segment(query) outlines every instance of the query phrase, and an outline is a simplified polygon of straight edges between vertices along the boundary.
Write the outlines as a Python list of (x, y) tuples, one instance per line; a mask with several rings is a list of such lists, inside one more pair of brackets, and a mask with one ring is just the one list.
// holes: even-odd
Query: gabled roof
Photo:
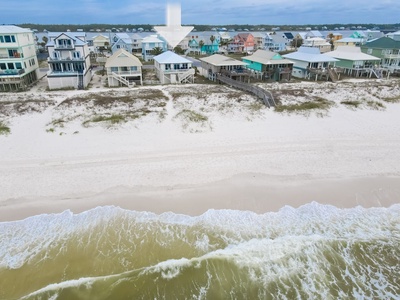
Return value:
[(165, 64), (172, 63), (170, 64), (177, 63), (191, 63), (193, 62), (171, 51), (167, 51), (163, 53), (154, 57), (153, 59), (159, 63), (161, 64)]
[(381, 37), (381, 38), (370, 41), (365, 44), (364, 47), (372, 48), (385, 49), (400, 49), (400, 41), (397, 41), (392, 39), (388, 37)]
[(64, 36), (74, 41), (74, 46), (83, 46), (87, 44), (87, 43), (83, 41), (79, 38), (71, 35), (69, 31), (68, 33), (60, 33), (56, 36), (53, 36), (53, 39), (49, 40), (47, 44), (46, 43), (46, 47), (51, 46), (55, 46), (55, 45), (54, 41), (63, 36)]
[(228, 57), (224, 55), (216, 54), (206, 57), (198, 59), (200, 60), (215, 66), (244, 66), (248, 65), (247, 63)]
[(93, 35), (92, 40), (98, 39), (109, 40), (109, 37), (105, 36), (101, 34), (95, 36), (94, 37)]
[(235, 36), (236, 37), (237, 37), (241, 40), (245, 41), (250, 37), (248, 36), (252, 36), (252, 35), (251, 33), (240, 33)]
[(283, 57), (279, 54), (274, 52), (263, 50), (257, 50), (253, 55), (242, 57), (242, 60), (246, 60), (261, 63), (259, 64), (267, 65), (274, 64), (272, 65), (279, 64), (293, 64), (293, 62), (287, 59), (281, 58)]
[(11, 25), (1, 25), (0, 28), (0, 33), (22, 33), (33, 32), (29, 29), (23, 28), (17, 26)]
[(124, 33), (115, 33), (115, 36), (119, 39), (115, 42), (118, 43), (121, 41), (122, 41), (126, 44), (132, 44), (132, 41), (128, 34)]
[(361, 48), (352, 46), (339, 46), (335, 51), (327, 52), (324, 54), (338, 59), (339, 59), (355, 61), (359, 60), (360, 61), (366, 61), (375, 60), (379, 61), (381, 59), (374, 56), (366, 54), (362, 52), (361, 53)]
[(270, 37), (274, 43), (279, 44), (286, 44), (288, 42), (287, 39), (286, 40), (283, 36), (279, 35), (270, 35)]
[(330, 56), (324, 55), (326, 54), (321, 54), (319, 49), (318, 48), (308, 47), (300, 47), (297, 52), (295, 52), (283, 55), (283, 57), (291, 59), (300, 61), (313, 62), (333, 62), (338, 61), (338, 60)]
[(323, 36), (320, 31), (316, 30), (312, 31), (314, 30), (310, 31), (307, 33), (307, 36), (318, 37), (323, 37)]
[(105, 65), (106, 68), (113, 67), (123, 67), (138, 66), (142, 66), (142, 64), (138, 58), (131, 54), (127, 51), (123, 49), (120, 49), (113, 54), (113, 55), (108, 58), (107, 57), (107, 61)]
[(48, 35), (49, 39), (53, 39), (58, 37), (62, 34), (65, 34), (74, 39), (80, 39), (81, 41), (85, 41), (86, 39), (86, 33), (84, 32), (48, 32)]

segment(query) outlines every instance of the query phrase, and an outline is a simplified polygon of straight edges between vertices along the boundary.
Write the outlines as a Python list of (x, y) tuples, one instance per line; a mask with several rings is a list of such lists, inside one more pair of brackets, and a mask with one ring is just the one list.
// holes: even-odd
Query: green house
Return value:
[(361, 47), (361, 51), (364, 53), (375, 56), (381, 59), (381, 66), (390, 69), (391, 71), (400, 70), (400, 41), (397, 41), (388, 37), (383, 37), (378, 39), (368, 42)]

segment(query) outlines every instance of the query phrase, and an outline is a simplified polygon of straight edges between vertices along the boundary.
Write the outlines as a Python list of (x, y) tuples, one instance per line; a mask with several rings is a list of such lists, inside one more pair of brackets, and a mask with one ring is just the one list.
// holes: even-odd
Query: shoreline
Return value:
[(190, 186), (169, 186), (159, 187), (141, 186), (131, 187), (121, 186), (107, 189), (99, 193), (82, 192), (79, 196), (71, 194), (57, 197), (51, 196), (46, 196), (35, 198), (30, 197), (15, 199), (10, 199), (0, 205), (0, 222), (16, 221), (42, 214), (57, 214), (69, 209), (76, 214), (101, 206), (116, 206), (128, 210), (148, 212), (159, 214), (169, 212), (193, 216), (198, 216), (211, 209), (220, 210), (233, 210), (250, 211), (260, 214), (278, 211), (285, 206), (298, 207), (313, 202), (325, 205), (330, 205), (343, 209), (360, 206), (364, 208), (381, 207), (389, 207), (399, 202), (400, 196), (400, 177), (387, 176), (339, 179), (335, 178), (325, 179), (297, 179), (293, 178), (279, 179), (266, 175), (253, 173), (255, 174), (241, 174), (220, 181)]

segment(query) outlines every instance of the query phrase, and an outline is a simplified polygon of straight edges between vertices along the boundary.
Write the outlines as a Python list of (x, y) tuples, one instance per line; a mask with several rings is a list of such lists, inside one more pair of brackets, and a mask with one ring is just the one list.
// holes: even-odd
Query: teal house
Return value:
[(189, 41), (188, 45), (189, 47), (188, 52), (204, 54), (209, 55), (211, 55), (219, 52), (220, 48), (220, 35), (217, 33), (208, 32), (198, 33), (193, 33), (192, 31)]
[(279, 54), (275, 52), (263, 50), (257, 50), (253, 55), (242, 57), (242, 61), (246, 63), (249, 70), (253, 71), (257, 78), (265, 80), (269, 80), (280, 81), (284, 79), (290, 80), (294, 62), (284, 58)]

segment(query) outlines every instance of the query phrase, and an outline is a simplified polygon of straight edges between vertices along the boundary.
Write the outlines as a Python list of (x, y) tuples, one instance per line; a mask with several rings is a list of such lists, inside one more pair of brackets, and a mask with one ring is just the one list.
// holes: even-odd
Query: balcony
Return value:
[(400, 53), (393, 53), (389, 54), (384, 54), (384, 58), (389, 59), (400, 59)]
[(10, 59), (19, 58), (23, 58), (23, 53), (17, 53), (19, 52), (12, 54), (14, 55), (4, 54), (0, 54), (0, 59)]
[(82, 57), (77, 58), (73, 57), (49, 57), (47, 58), (48, 62), (70, 62), (83, 61), (86, 60)]
[(14, 69), (10, 70), (0, 70), (0, 76), (17, 76), (21, 75), (25, 73), (25, 70), (23, 69)]
[(117, 75), (122, 76), (137, 76), (142, 74), (141, 70), (135, 70), (137, 71), (130, 70), (132, 71), (108, 71), (114, 73)]
[(56, 45), (53, 47), (57, 50), (71, 50), (75, 48), (74, 45), (62, 44), (64, 45)]

